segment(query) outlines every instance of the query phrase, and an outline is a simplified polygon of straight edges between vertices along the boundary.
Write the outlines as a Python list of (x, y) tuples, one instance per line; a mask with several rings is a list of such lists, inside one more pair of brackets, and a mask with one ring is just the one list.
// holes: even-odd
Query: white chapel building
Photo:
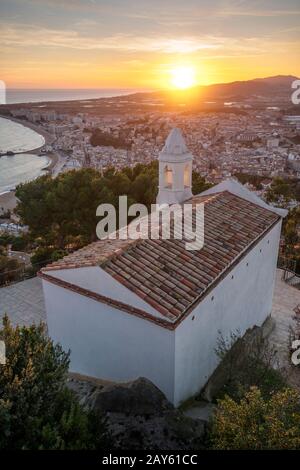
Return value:
[(71, 349), (70, 371), (119, 382), (146, 377), (162, 390), (170, 401), (176, 405), (198, 392), (205, 384), (219, 363), (215, 350), (220, 333), (225, 337), (238, 330), (242, 334), (255, 325), (260, 326), (271, 313), (272, 301), (282, 219), (287, 212), (268, 205), (236, 181), (228, 180), (198, 195), (192, 195), (192, 158), (178, 129), (173, 128), (159, 157), (159, 190), (157, 202), (170, 204), (188, 202), (194, 205), (200, 202), (204, 204), (204, 245), (201, 250), (187, 251), (184, 240), (143, 239), (135, 240), (99, 240), (42, 269), (40, 273), (43, 283), (47, 315), (48, 331), (53, 340), (60, 342), (65, 350)]

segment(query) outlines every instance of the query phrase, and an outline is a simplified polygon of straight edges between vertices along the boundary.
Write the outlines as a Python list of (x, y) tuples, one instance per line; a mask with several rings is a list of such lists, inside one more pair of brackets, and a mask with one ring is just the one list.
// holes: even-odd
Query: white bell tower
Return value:
[(159, 192), (156, 200), (157, 204), (172, 204), (181, 203), (192, 197), (192, 163), (193, 157), (187, 148), (181, 132), (179, 128), (173, 128), (169, 135), (163, 148), (159, 155)]

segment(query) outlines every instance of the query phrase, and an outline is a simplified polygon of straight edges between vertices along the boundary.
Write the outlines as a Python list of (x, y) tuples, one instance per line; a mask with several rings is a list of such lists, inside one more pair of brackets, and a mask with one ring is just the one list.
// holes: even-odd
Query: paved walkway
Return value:
[[(36, 277), (31, 279), (11, 285), (11, 286), (0, 288), (0, 319), (5, 312), (10, 316), (13, 322), (19, 322), (23, 324), (28, 324), (28, 321), (38, 322), (46, 319), (41, 280)], [(284, 349), (289, 337), (289, 329), (293, 324), (294, 309), (300, 302), (300, 290), (286, 284), (281, 278), (282, 271), (277, 269), (275, 289), (272, 312), (272, 316), (276, 322), (276, 327), (271, 336), (274, 342), (280, 350)]]
[[(291, 327), (295, 327), (294, 314), (294, 308), (300, 305), (300, 290), (288, 285), (281, 279), (282, 271), (277, 269), (275, 290), (273, 302), (272, 316), (275, 321), (275, 327), (270, 336), (270, 340), (278, 352), (279, 366), (287, 368), (300, 386), (300, 375), (299, 368), (291, 367), (289, 347)], [(0, 289), (0, 320), (5, 313), (7, 313), (13, 324), (28, 325), (42, 321), (46, 322), (45, 308), (41, 280), (37, 277), (6, 287)]]
[(275, 321), (275, 327), (269, 338), (271, 343), (276, 349), (278, 353), (279, 366), (285, 369), (292, 384), (300, 388), (300, 372), (299, 367), (291, 366), (290, 351), (290, 338), (291, 330), (295, 328), (296, 324), (295, 320), (293, 318), (295, 315), (294, 309), (299, 305), (300, 307), (300, 290), (287, 284), (281, 279), (282, 275), (282, 271), (278, 269), (276, 275), (276, 283), (273, 302), (272, 313), (272, 317)]
[(38, 323), (41, 321), (45, 322), (46, 318), (42, 287), (42, 283), (40, 279), (36, 277), (22, 282), (16, 283), (10, 286), (0, 288), (0, 320), (6, 312), (13, 325), (25, 325), (27, 326), (33, 323)]

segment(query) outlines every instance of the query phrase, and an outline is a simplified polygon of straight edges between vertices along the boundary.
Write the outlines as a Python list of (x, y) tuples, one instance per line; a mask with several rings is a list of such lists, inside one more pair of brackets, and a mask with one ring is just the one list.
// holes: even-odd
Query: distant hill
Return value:
[(298, 78), (294, 76), (284, 76), (280, 75), (273, 77), (261, 78), (245, 81), (238, 81), (230, 83), (212, 85), (205, 87), (199, 87), (206, 94), (211, 96), (212, 95), (220, 97), (241, 96), (246, 97), (250, 95), (257, 95), (268, 96), (276, 94), (291, 95), (291, 83)]
[[(54, 110), (60, 113), (86, 113), (96, 116), (128, 115), (135, 116), (150, 112), (177, 112), (181, 113), (208, 112), (224, 112), (240, 114), (245, 114), (245, 110), (241, 104), (254, 106), (258, 109), (264, 109), (268, 106), (277, 106), (289, 113), (299, 113), (299, 105), (293, 105), (291, 101), (292, 91), (291, 84), (298, 77), (278, 75), (273, 77), (261, 78), (244, 81), (236, 81), (231, 83), (215, 84), (207, 86), (198, 86), (188, 90), (164, 90), (153, 92), (139, 92), (123, 96), (89, 99), (88, 103), (82, 100), (72, 101), (43, 102), (43, 110)], [(10, 116), (11, 110), (20, 108), (20, 104), (0, 105), (1, 115)], [(41, 103), (23, 103), (21, 108), (32, 109), (39, 107)], [(225, 102), (238, 102), (238, 106), (226, 106)]]
[[(217, 84), (195, 87), (187, 93), (192, 95), (194, 99), (202, 101), (236, 101), (248, 99), (263, 98), (271, 100), (274, 99), (290, 100), (292, 92), (291, 85), (294, 80), (298, 80), (296, 76), (289, 76), (279, 75), (274, 77), (260, 78), (244, 81), (237, 81), (229, 83)], [(186, 99), (187, 91), (176, 91), (176, 93), (170, 91), (159, 91), (151, 93), (138, 93), (130, 96), (133, 98), (139, 97), (144, 99), (148, 97), (169, 101), (174, 99), (175, 93), (178, 99)]]

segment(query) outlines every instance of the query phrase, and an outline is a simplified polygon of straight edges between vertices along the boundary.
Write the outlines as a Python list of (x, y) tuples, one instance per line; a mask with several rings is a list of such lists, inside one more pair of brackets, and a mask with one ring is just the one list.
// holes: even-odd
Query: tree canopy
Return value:
[[(15, 211), (23, 223), (29, 226), (30, 238), (43, 247), (50, 247), (53, 251), (69, 249), (75, 249), (92, 241), (96, 240), (96, 227), (97, 223), (96, 210), (99, 205), (103, 203), (113, 204), (118, 214), (118, 197), (122, 195), (128, 195), (128, 204), (137, 203), (145, 204), (150, 209), (151, 204), (155, 202), (158, 186), (158, 165), (156, 161), (148, 165), (138, 164), (132, 168), (126, 167), (119, 171), (112, 167), (101, 173), (93, 169), (87, 168), (76, 170), (61, 174), (54, 178), (48, 175), (39, 178), (31, 182), (19, 185), (16, 191), (16, 196), (19, 202)], [(193, 172), (193, 189), (194, 195), (210, 187), (201, 176)]]
[(19, 262), (16, 258), (10, 257), (7, 254), (4, 249), (0, 245), (0, 286), (7, 283), (17, 280), (22, 274), (24, 267), (23, 263)]
[(92, 133), (91, 137), (90, 138), (90, 142), (92, 146), (111, 146), (115, 148), (125, 149), (129, 149), (131, 146), (130, 142), (123, 138), (114, 136), (110, 133), (104, 132), (99, 129), (95, 129)]
[(279, 206), (286, 207), (289, 202), (293, 199), (299, 199), (299, 188), (297, 184), (293, 181), (286, 180), (279, 177), (273, 179), (271, 186), (268, 190), (266, 194), (266, 200), (270, 203), (274, 203)]

